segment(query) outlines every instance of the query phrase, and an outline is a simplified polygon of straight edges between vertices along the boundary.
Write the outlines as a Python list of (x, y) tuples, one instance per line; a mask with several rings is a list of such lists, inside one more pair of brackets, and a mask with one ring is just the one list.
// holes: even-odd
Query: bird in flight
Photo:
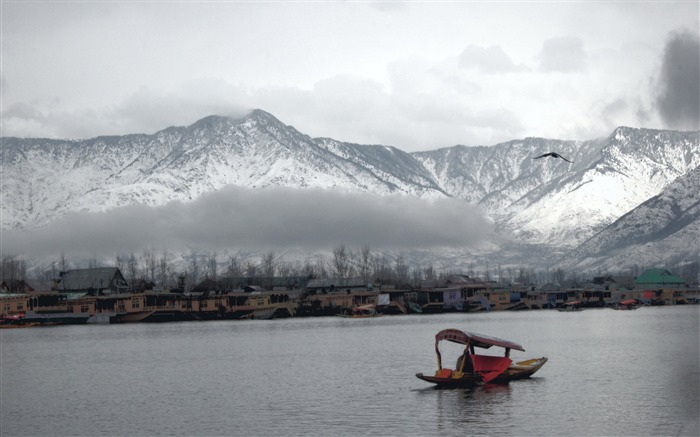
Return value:
[(534, 158), (532, 159), (539, 159), (545, 157), (561, 158), (562, 159), (570, 163), (574, 163), (573, 162), (565, 158), (557, 153), (553, 152), (549, 152)]

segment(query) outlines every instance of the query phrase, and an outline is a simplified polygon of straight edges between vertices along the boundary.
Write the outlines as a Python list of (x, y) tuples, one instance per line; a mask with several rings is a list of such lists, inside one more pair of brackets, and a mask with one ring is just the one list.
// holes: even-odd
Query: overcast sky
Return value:
[(359, 143), (392, 145), (408, 152), (457, 145), (490, 145), (511, 139), (535, 136), (563, 139), (586, 139), (608, 135), (618, 125), (655, 128), (698, 129), (699, 71), (699, 2), (370, 2), (193, 2), (182, 1), (82, 2), (2, 1), (1, 103), (3, 136), (72, 138), (134, 133), (152, 133), (170, 126), (188, 125), (210, 114), (238, 116), (259, 107), (306, 134)]

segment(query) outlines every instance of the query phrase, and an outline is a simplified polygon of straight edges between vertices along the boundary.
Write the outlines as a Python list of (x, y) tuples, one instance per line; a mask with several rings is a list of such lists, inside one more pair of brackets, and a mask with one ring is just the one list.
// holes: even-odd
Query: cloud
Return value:
[(484, 73), (505, 73), (521, 71), (528, 71), (527, 67), (520, 65), (515, 65), (500, 46), (481, 47), (470, 45), (463, 51), (459, 57), (459, 65), (463, 68), (474, 68)]
[(2, 130), (4, 131), (7, 126), (12, 126), (12, 136), (18, 136), (25, 132), (30, 132), (35, 131), (46, 122), (45, 118), (41, 112), (35, 107), (31, 105), (23, 103), (14, 103), (0, 113), (0, 117), (2, 120)]
[(586, 70), (586, 54), (581, 39), (574, 37), (555, 37), (544, 41), (540, 55), (540, 68), (546, 72), (561, 72), (566, 73), (582, 71)]
[(671, 34), (665, 46), (658, 85), (656, 103), (657, 108), (661, 117), (670, 128), (695, 130), (700, 129), (700, 40), (697, 34), (686, 31), (679, 31)]
[(444, 247), (467, 247), (485, 239), (491, 232), (491, 223), (477, 207), (455, 199), (423, 200), (405, 196), (384, 196), (313, 189), (276, 188), (260, 190), (230, 186), (216, 192), (206, 194), (191, 203), (172, 202), (160, 207), (137, 205), (120, 208), (103, 213), (80, 213), (68, 215), (46, 227), (29, 232), (3, 231), (3, 252), (29, 255), (66, 253), (71, 255), (104, 256), (154, 249), (166, 249), (172, 252), (196, 251), (289, 249), (300, 250), (329, 250), (341, 243), (352, 246), (367, 244), (378, 250), (417, 249)]

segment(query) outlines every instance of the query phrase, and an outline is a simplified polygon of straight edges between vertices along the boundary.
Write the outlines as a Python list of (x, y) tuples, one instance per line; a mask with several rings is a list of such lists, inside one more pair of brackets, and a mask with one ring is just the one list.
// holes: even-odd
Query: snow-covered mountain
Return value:
[(173, 200), (189, 201), (230, 184), (251, 187), (281, 186), (331, 188), (379, 193), (400, 192), (415, 196), (446, 196), (427, 171), (408, 154), (392, 147), (352, 145), (327, 139), (315, 140), (282, 123), (264, 111), (256, 110), (246, 117), (237, 120), (216, 116), (207, 117), (187, 127), (172, 127), (151, 135), (130, 135), (119, 137), (102, 137), (81, 141), (3, 138), (2, 159), (3, 180), (2, 228), (24, 229), (44, 225), (71, 211), (101, 211), (132, 204), (162, 205)]
[[(532, 243), (538, 242), (560, 247), (574, 247), (605, 227), (636, 206), (658, 193), (668, 184), (700, 164), (698, 132), (679, 132), (619, 127), (608, 138), (586, 141), (565, 141), (529, 138), (488, 147), (469, 148), (461, 146), (414, 154), (432, 172), (438, 183), (449, 195), (478, 203), (502, 226), (518, 235), (520, 240)], [(545, 158), (535, 161), (531, 159), (553, 149), (575, 163), (571, 164), (559, 159)]]
[[(619, 127), (607, 138), (579, 141), (528, 138), (486, 147), (459, 146), (411, 154), (389, 146), (351, 144), (327, 138), (310, 138), (259, 109), (240, 119), (211, 116), (186, 127), (171, 127), (151, 135), (132, 135), (76, 140), (2, 138), (1, 188), (4, 195), (0, 207), (3, 229), (28, 230), (47, 225), (69, 212), (86, 211), (98, 212), (132, 204), (163, 205), (173, 200), (190, 201), (231, 184), (246, 187), (307, 187), (382, 194), (401, 194), (422, 198), (454, 197), (478, 205), (493, 219), (501, 235), (513, 235), (516, 243), (549, 248), (559, 254), (578, 246), (648, 199), (658, 195), (673, 181), (700, 166), (700, 133)], [(531, 159), (554, 150), (575, 163), (552, 158)]]
[(670, 183), (662, 192), (643, 203), (566, 255), (557, 265), (568, 270), (590, 270), (595, 269), (603, 271), (635, 265), (672, 265), (689, 261), (700, 261), (700, 166)]

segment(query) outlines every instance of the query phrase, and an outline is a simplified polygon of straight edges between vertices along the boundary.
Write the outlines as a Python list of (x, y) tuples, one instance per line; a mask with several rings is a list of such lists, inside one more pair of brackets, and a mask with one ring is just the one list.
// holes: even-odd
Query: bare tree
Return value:
[(60, 271), (64, 272), (70, 269), (71, 266), (69, 261), (68, 261), (66, 256), (64, 252), (62, 252), (60, 256), (59, 263), (59, 267)]
[(262, 270), (264, 275), (268, 277), (273, 277), (275, 273), (276, 267), (276, 257), (274, 251), (270, 251), (263, 256), (261, 263)]
[(232, 254), (229, 258), (227, 265), (226, 276), (230, 278), (239, 278), (243, 276), (241, 265), (241, 261), (239, 259), (237, 254)]
[(121, 274), (126, 274), (126, 261), (124, 257), (120, 255), (117, 255), (115, 259), (115, 264), (118, 269), (123, 273)]
[(156, 267), (157, 265), (155, 256), (153, 252), (149, 250), (144, 250), (142, 254), (140, 259), (141, 263), (141, 270), (145, 280), (155, 282), (156, 272)]
[(2, 261), (0, 264), (0, 280), (5, 280), (10, 288), (10, 291), (19, 291), (14, 288), (18, 281), (27, 280), (27, 264), (25, 260), (13, 255), (6, 255), (2, 257)]
[(565, 272), (561, 268), (557, 268), (554, 272), (553, 277), (555, 282), (556, 282), (561, 284), (566, 278), (566, 276)]
[(423, 276), (422, 273), (423, 270), (420, 265), (415, 265), (411, 270), (411, 281), (410, 285), (415, 288), (417, 288), (420, 284)]
[[(299, 277), (304, 276), (304, 266), (300, 260), (294, 260), (294, 261), (287, 263), (286, 263), (289, 269), (288, 276), (290, 276)], [(282, 272), (280, 272), (280, 275), (282, 275)]]
[(216, 281), (217, 279), (217, 273), (218, 267), (216, 256), (216, 252), (208, 257), (204, 273), (206, 278)]
[(312, 278), (329, 278), (328, 267), (329, 262), (324, 254), (315, 254), (312, 258), (308, 258), (304, 260), (303, 266), (300, 267), (300, 275)]
[(251, 260), (246, 260), (245, 265), (245, 276), (250, 279), (255, 278), (258, 276), (258, 265), (254, 262)]
[(424, 279), (428, 281), (433, 281), (433, 280), (437, 279), (437, 276), (433, 265), (431, 263), (428, 267), (423, 270)]
[(137, 259), (133, 252), (129, 256), (126, 262), (126, 272), (127, 280), (130, 286), (133, 287), (139, 274), (138, 270)]
[(200, 280), (201, 271), (198, 254), (192, 251), (190, 255), (188, 276), (189, 278), (189, 283), (193, 286), (197, 285)]
[(262, 274), (267, 282), (269, 283), (265, 284), (268, 289), (272, 286), (272, 281), (275, 274), (276, 266), (276, 259), (274, 251), (270, 251), (264, 255), (261, 261)]
[(292, 276), (293, 268), (292, 264), (288, 262), (281, 262), (277, 263), (277, 272), (280, 277), (284, 278), (288, 278)]
[(342, 243), (333, 249), (332, 270), (333, 275), (337, 278), (342, 279), (347, 279), (350, 267), (348, 252), (344, 244)]
[(373, 258), (372, 266), (373, 265), (373, 276), (379, 284), (386, 283), (392, 279), (392, 274), (390, 266), (389, 261), (385, 255), (376, 255)]
[(508, 281), (508, 283), (512, 284), (515, 280), (515, 271), (513, 267), (512, 266), (508, 266), (507, 268), (506, 266), (506, 273)]
[(318, 256), (314, 262), (308, 257), (305, 261), (302, 270), (302, 274), (307, 277), (312, 278), (321, 278), (325, 277), (324, 273), (326, 268), (322, 266), (325, 265), (325, 261), (322, 256)]
[(49, 266), (45, 271), (43, 277), (38, 279), (40, 279), (46, 281), (52, 281), (57, 279), (58, 277), (58, 270), (56, 266), (56, 262), (52, 260)]
[(363, 245), (360, 250), (359, 275), (362, 277), (363, 283), (368, 284), (371, 282), (371, 263), (372, 257), (369, 245)]
[(408, 282), (408, 278), (409, 266), (405, 262), (404, 257), (401, 253), (395, 260), (395, 268), (397, 283), (397, 285), (402, 286)]
[(169, 286), (174, 286), (174, 284), (170, 284), (170, 280), (173, 273), (168, 260), (168, 254), (166, 250), (163, 251), (157, 262), (157, 282), (165, 289)]

